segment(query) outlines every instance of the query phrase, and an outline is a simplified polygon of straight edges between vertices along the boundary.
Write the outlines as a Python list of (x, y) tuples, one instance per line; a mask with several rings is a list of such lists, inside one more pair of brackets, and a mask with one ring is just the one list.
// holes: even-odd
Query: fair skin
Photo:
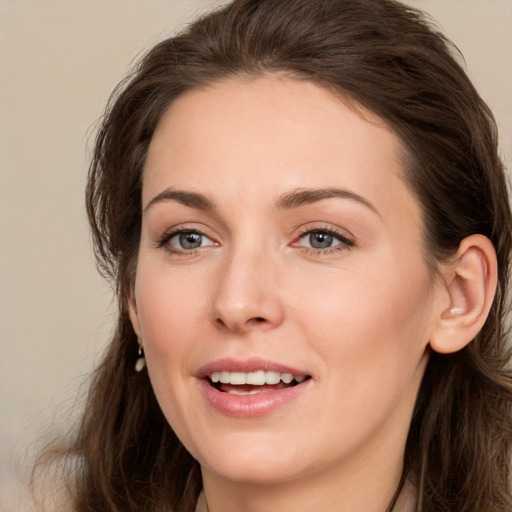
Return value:
[[(163, 413), (187, 449), (200, 462), (209, 512), (284, 512), (321, 511), (383, 512), (393, 495), (401, 475), (404, 447), (414, 404), (431, 348), (446, 352), (458, 350), (476, 334), (489, 308), (495, 282), (491, 248), (484, 237), (469, 238), (449, 266), (445, 265), (436, 279), (425, 262), (420, 207), (403, 180), (398, 138), (386, 124), (371, 114), (350, 107), (326, 90), (312, 83), (274, 76), (254, 79), (235, 78), (184, 94), (166, 111), (150, 143), (143, 181), (143, 218), (135, 284), (129, 301), (132, 324), (143, 342), (150, 380)], [(212, 384), (215, 372), (228, 371), (251, 375), (258, 370), (293, 374), (298, 385), (238, 385), (234, 382)]]

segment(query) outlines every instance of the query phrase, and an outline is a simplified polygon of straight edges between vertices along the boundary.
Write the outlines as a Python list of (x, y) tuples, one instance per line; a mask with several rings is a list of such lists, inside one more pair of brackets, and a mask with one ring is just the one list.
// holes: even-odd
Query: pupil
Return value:
[(329, 248), (332, 244), (333, 238), (330, 234), (322, 232), (318, 232), (310, 234), (310, 243), (312, 247), (321, 249), (322, 248)]
[(198, 233), (188, 232), (190, 233), (181, 233), (179, 238), (181, 246), (185, 249), (191, 249), (196, 248), (201, 246), (201, 241), (202, 235)]

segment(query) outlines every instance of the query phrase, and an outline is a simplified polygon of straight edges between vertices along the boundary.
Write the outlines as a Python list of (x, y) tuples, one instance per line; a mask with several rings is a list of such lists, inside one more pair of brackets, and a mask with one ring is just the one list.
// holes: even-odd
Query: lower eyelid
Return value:
[(310, 247), (303, 246), (299, 248), (308, 256), (319, 258), (325, 256), (332, 255), (336, 253), (340, 254), (351, 249), (349, 246), (343, 244), (323, 249), (317, 249)]

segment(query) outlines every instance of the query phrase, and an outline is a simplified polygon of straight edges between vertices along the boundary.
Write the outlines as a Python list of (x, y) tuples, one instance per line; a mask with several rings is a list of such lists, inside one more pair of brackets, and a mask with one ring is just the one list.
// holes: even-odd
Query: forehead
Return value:
[(190, 91), (177, 99), (164, 114), (154, 134), (149, 148), (143, 183), (143, 204), (167, 187), (194, 189), (218, 198), (243, 197), (247, 199), (253, 196), (264, 197), (277, 196), (291, 188), (338, 186), (368, 197), (386, 207), (407, 209), (415, 202), (401, 178), (403, 171), (400, 141), (391, 128), (381, 119), (360, 105), (350, 102), (311, 82), (273, 75), (256, 78), (237, 77), (215, 83), (207, 87)]

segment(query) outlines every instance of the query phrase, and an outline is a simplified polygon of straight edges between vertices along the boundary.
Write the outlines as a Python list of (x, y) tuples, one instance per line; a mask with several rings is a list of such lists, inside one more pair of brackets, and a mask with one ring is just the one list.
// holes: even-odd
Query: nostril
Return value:
[(220, 318), (218, 318), (215, 320), (217, 324), (223, 327), (226, 327), (226, 325), (224, 321)]
[(254, 326), (262, 324), (267, 324), (268, 322), (268, 320), (266, 318), (262, 317), (252, 317), (247, 320), (246, 325), (251, 326), (251, 325)]

